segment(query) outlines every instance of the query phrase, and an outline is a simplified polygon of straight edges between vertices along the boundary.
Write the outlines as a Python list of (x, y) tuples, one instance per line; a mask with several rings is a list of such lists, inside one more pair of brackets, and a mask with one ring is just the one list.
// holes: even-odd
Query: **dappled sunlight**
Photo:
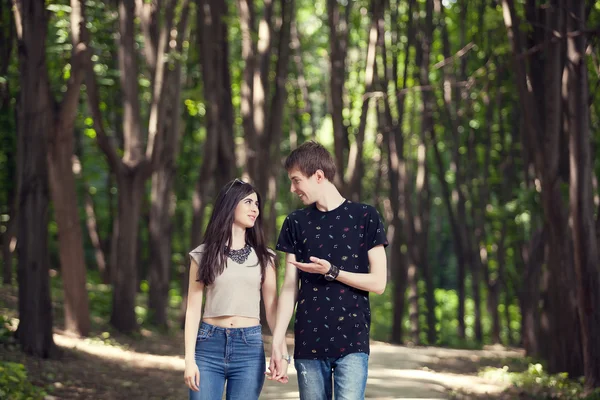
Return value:
[[(473, 374), (465, 374), (458, 370), (454, 372), (440, 372), (435, 370), (436, 363), (442, 361), (446, 366), (456, 359), (462, 359), (474, 363), (487, 358), (501, 359), (521, 355), (520, 351), (495, 349), (471, 351), (423, 347), (413, 348), (376, 343), (372, 343), (366, 399), (441, 399), (448, 398), (448, 392), (455, 390), (466, 390), (474, 394), (498, 394), (505, 390), (508, 383), (490, 380)], [(109, 361), (125, 364), (128, 368), (184, 372), (184, 361), (181, 355), (162, 355), (143, 353), (127, 348), (113, 346), (104, 342), (71, 337), (56, 332), (53, 339), (60, 347), (72, 349)], [(291, 379), (287, 385), (266, 380), (261, 399), (271, 400), (280, 399), (295, 399), (299, 397), (297, 385), (297, 375), (294, 367), (290, 366), (288, 373)], [(264, 337), (268, 349), (270, 337)], [(267, 356), (265, 368), (270, 360)]]
[(184, 362), (182, 356), (170, 356), (141, 353), (105, 344), (101, 342), (96, 342), (84, 339), (75, 338), (59, 334), (54, 334), (54, 341), (59, 346), (76, 350), (105, 359), (127, 363), (131, 366), (137, 368), (157, 368), (183, 371), (184, 367)]

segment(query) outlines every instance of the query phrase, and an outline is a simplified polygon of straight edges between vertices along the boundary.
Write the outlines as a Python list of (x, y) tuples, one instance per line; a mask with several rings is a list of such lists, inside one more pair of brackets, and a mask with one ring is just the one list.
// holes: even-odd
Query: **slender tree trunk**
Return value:
[(157, 148), (159, 155), (159, 165), (152, 178), (152, 203), (150, 211), (150, 251), (151, 255), (149, 277), (149, 307), (152, 312), (152, 322), (156, 325), (166, 327), (168, 322), (167, 313), (171, 265), (172, 244), (173, 236), (172, 221), (175, 210), (175, 197), (173, 191), (173, 187), (176, 170), (176, 162), (180, 140), (180, 129), (181, 103), (180, 99), (182, 80), (182, 68), (181, 63), (177, 57), (182, 53), (183, 43), (187, 38), (187, 25), (189, 9), (189, 1), (185, 0), (181, 6), (181, 16), (176, 31), (169, 31), (169, 52), (176, 56), (173, 67), (167, 70), (165, 74), (165, 83), (160, 105), (163, 123), (159, 123), (159, 127), (162, 131)]
[(295, 0), (281, 0), (281, 10), (282, 22), (280, 27), (277, 54), (277, 61), (275, 69), (275, 85), (274, 92), (270, 107), (269, 116), (264, 145), (262, 146), (264, 155), (261, 159), (262, 163), (259, 170), (260, 181), (267, 183), (261, 195), (266, 196), (267, 202), (267, 215), (266, 236), (267, 240), (275, 240), (276, 231), (276, 212), (275, 207), (277, 192), (277, 168), (271, 168), (279, 153), (279, 145), (281, 141), (284, 113), (285, 99), (287, 95), (286, 84), (291, 53), (291, 33), (295, 12)]
[(570, 206), (573, 236), (574, 262), (577, 284), (579, 319), (581, 326), (586, 391), (590, 392), (594, 389), (600, 387), (600, 347), (597, 342), (600, 337), (600, 270), (598, 265), (599, 259), (594, 221), (594, 213), (592, 183), (593, 162), (590, 147), (590, 140), (588, 94), (588, 83), (586, 59), (586, 39), (583, 33), (586, 19), (583, 0), (572, 0), (567, 3), (568, 8), (567, 21), (567, 31), (571, 34), (567, 39), (567, 64), (562, 79), (567, 82), (568, 110), (568, 125), (570, 157)]
[[(16, 243), (16, 236), (18, 197), (16, 163), (16, 151), (5, 151), (6, 159), (4, 163), (5, 173), (4, 177), (9, 181), (3, 188), (6, 194), (6, 203), (1, 211), (8, 215), (9, 219), (0, 223), (0, 245), (2, 249), (3, 283), (8, 285), (12, 283), (13, 269), (13, 254)], [(0, 6), (0, 20), (2, 24), (0, 31), (0, 76), (7, 76), (12, 56), (16, 36), (13, 13), (10, 6), (11, 2), (3, 2)], [(7, 80), (0, 84), (0, 109), (5, 110), (5, 115), (10, 119), (15, 107), (11, 105), (10, 82)], [(5, 148), (17, 149), (17, 138), (14, 132), (6, 132), (2, 134)], [(0, 119), (4, 129), (6, 129), (6, 120)]]
[(72, 160), (73, 154), (73, 132), (72, 127), (60, 129), (54, 142), (50, 142), (48, 158), (51, 193), (54, 207), (54, 212), (58, 227), (59, 242), (58, 240), (64, 295), (65, 330), (80, 336), (88, 336), (90, 327), (89, 308), (88, 296), (86, 286), (86, 268), (83, 250), (83, 240), (78, 211), (78, 206)]
[(23, 351), (34, 356), (46, 358), (54, 354), (55, 348), (52, 335), (53, 318), (49, 284), (47, 231), (48, 227), (48, 212), (47, 130), (53, 126), (52, 109), (45, 58), (47, 22), (47, 11), (43, 2), (27, 0), (13, 0), (13, 9), (17, 31), (20, 75), (19, 123), (18, 146), (19, 227), (18, 231), (19, 243), (18, 247), (19, 323), (17, 337)]
[(537, 357), (540, 351), (538, 337), (540, 337), (540, 314), (538, 305), (540, 296), (540, 283), (545, 245), (544, 230), (539, 230), (534, 234), (529, 242), (523, 245), (521, 253), (522, 255), (524, 275), (519, 298), (522, 317), (521, 330), (521, 335), (522, 345), (528, 356)]
[(348, 133), (343, 119), (344, 101), (344, 84), (346, 76), (346, 59), (348, 42), (349, 24), (349, 17), (351, 6), (351, 2), (346, 5), (344, 14), (343, 15), (336, 0), (327, 0), (328, 23), (330, 35), (329, 39), (330, 49), (330, 111), (333, 123), (334, 141), (334, 151), (337, 171), (335, 183), (338, 188), (345, 192), (345, 184), (343, 175), (345, 170), (345, 161), (347, 157), (348, 148), (347, 144), (348, 140)]
[(141, 207), (146, 174), (138, 169), (118, 178), (118, 188), (119, 192), (118, 205), (118, 227), (116, 235), (118, 239), (113, 250), (117, 256), (117, 262), (113, 277), (113, 301), (111, 319), (111, 324), (123, 332), (131, 332), (137, 329), (137, 321), (135, 313), (135, 299), (137, 292), (138, 273), (137, 272), (138, 230), (141, 214)]
[(87, 217), (86, 220), (86, 224), (91, 243), (93, 247), (97, 267), (103, 282), (106, 284), (110, 283), (110, 279), (108, 273), (108, 268), (106, 260), (106, 256), (102, 242), (99, 234), (96, 215), (92, 198), (87, 189), (87, 185), (86, 184), (85, 203), (85, 208)]
[(383, 5), (379, 5), (379, 0), (373, 0), (371, 5), (373, 16), (369, 30), (366, 62), (365, 69), (365, 89), (362, 101), (360, 120), (355, 139), (349, 149), (345, 181), (347, 182), (347, 194), (352, 201), (358, 202), (361, 198), (362, 177), (364, 176), (364, 172), (363, 151), (369, 106), (374, 86), (375, 61), (377, 50), (377, 43), (379, 34), (378, 29), (379, 19), (383, 19)]
[[(390, 189), (389, 203), (390, 207), (390, 263), (391, 277), (394, 284), (393, 303), (392, 342), (399, 344), (403, 342), (403, 319), (405, 308), (405, 299), (409, 261), (409, 253), (402, 249), (407, 244), (406, 209), (406, 183), (407, 178), (406, 163), (404, 155), (404, 140), (402, 132), (405, 94), (399, 88), (398, 70), (397, 69), (399, 48), (398, 39), (398, 25), (394, 26), (394, 42), (396, 47), (392, 53), (392, 62), (393, 68), (390, 76), (387, 66), (387, 54), (385, 38), (385, 24), (381, 14), (378, 20), (378, 46), (381, 50), (383, 68), (379, 74), (381, 91), (386, 93), (390, 82), (395, 91), (398, 120), (394, 122), (388, 97), (384, 95), (384, 101), (379, 106), (379, 121), (387, 154), (387, 164)], [(407, 54), (413, 41), (412, 29), (413, 23), (412, 2), (409, 3), (408, 40), (405, 47)], [(403, 70), (402, 88), (406, 88), (408, 76), (408, 59), (406, 57)], [(377, 5), (383, 10), (384, 4)], [(393, 19), (395, 24), (398, 19)]]
[[(459, 116), (452, 111), (452, 98), (459, 98), (452, 90), (455, 79), (452, 73), (448, 71), (443, 73), (444, 81), (443, 102), (448, 124), (454, 140), (453, 146), (451, 167), (455, 174), (455, 187), (452, 193), (445, 177), (444, 162), (438, 149), (435, 129), (431, 130), (436, 163), (442, 186), (444, 199), (450, 220), (455, 251), (458, 267), (457, 281), (459, 302), (458, 307), (458, 335), (460, 339), (465, 339), (466, 335), (465, 314), (465, 307), (466, 295), (465, 286), (467, 265), (470, 265), (471, 258), (467, 251), (468, 245), (466, 229), (466, 211), (464, 207), (465, 199), (462, 189), (462, 172), (460, 168), (460, 156), (459, 152), (460, 138), (458, 131), (458, 122)], [(441, 11), (443, 53), (445, 58), (450, 58), (450, 45), (448, 31), (444, 21), (445, 15), (443, 5), (440, 1), (438, 5)], [(458, 198), (455, 212), (453, 205), (453, 198)]]
[(292, 21), (291, 30), (291, 47), (293, 51), (293, 60), (296, 67), (296, 70), (298, 86), (301, 92), (304, 106), (301, 110), (304, 115), (308, 116), (311, 129), (311, 136), (315, 139), (317, 128), (313, 111), (314, 107), (310, 98), (308, 85), (304, 71), (304, 68), (302, 56), (301, 39), (295, 21)]
[[(256, 134), (254, 130), (253, 110), (254, 106), (253, 98), (254, 82), (254, 75), (256, 60), (256, 48), (253, 38), (257, 34), (255, 28), (255, 16), (253, 0), (237, 0), (240, 17), (240, 22), (242, 53), (242, 59), (244, 62), (244, 68), (242, 74), (240, 100), (240, 110), (245, 140), (254, 143)], [(248, 166), (248, 159), (252, 156), (245, 154), (244, 164)]]
[[(197, 9), (198, 44), (202, 69), (203, 89), (207, 104), (206, 125), (207, 134), (203, 147), (203, 158), (200, 173), (194, 189), (192, 204), (193, 210), (190, 246), (193, 248), (201, 244), (205, 210), (210, 200), (211, 193), (217, 193), (226, 182), (234, 175), (235, 163), (233, 136), (233, 112), (228, 55), (228, 33), (226, 18), (228, 12), (226, 3), (218, 0), (198, 0)], [(254, 51), (252, 45), (253, 10), (251, 1), (239, 0), (238, 5), (240, 12), (242, 35), (242, 57), (245, 62), (242, 84), (241, 110), (245, 135), (253, 135), (252, 108), (253, 110), (252, 96), (254, 61)], [(188, 277), (186, 271), (181, 319), (185, 316), (187, 281)]]
[[(273, 43), (273, 16), (274, 0), (263, 0), (263, 13), (258, 25), (257, 43), (253, 45), (256, 57), (253, 74), (252, 94), (253, 110), (252, 118), (253, 128), (251, 132), (254, 136), (250, 136), (246, 142), (247, 165), (250, 180), (255, 183), (259, 192), (264, 196), (267, 190), (268, 182), (263, 166), (269, 162), (262, 158), (270, 156), (269, 145), (270, 147), (268, 127), (270, 116), (270, 94), (269, 76)], [(289, 34), (287, 40), (289, 46)]]
[(74, 145), (74, 126), (78, 105), (80, 87), (86, 74), (82, 63), (85, 62), (87, 47), (81, 36), (81, 25), (85, 23), (83, 4), (78, 0), (71, 0), (71, 29), (73, 48), (71, 63), (71, 76), (62, 102), (55, 116), (55, 125), (49, 137), (48, 159), (51, 195), (58, 228), (59, 242), (59, 253), (63, 281), (64, 295), (65, 329), (69, 332), (81, 336), (88, 336), (90, 328), (89, 305), (86, 285), (86, 267), (83, 248), (83, 238), (80, 224), (75, 179), (73, 171)]

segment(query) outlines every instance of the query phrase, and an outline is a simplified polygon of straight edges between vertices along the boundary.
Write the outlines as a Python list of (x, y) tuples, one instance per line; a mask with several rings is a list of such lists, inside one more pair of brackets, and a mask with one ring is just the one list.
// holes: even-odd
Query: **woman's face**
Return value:
[(235, 210), (234, 220), (234, 224), (235, 224), (243, 228), (251, 228), (254, 226), (255, 222), (259, 215), (258, 198), (255, 192), (251, 194), (242, 199), (238, 204)]

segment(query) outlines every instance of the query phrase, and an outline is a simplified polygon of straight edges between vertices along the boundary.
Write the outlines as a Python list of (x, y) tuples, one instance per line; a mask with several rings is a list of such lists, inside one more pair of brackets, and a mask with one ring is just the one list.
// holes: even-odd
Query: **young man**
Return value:
[(387, 264), (384, 248), (387, 244), (385, 232), (380, 216), (374, 207), (349, 201), (342, 196), (332, 182), (336, 172), (332, 157), (324, 147), (314, 142), (307, 142), (292, 152), (286, 160), (285, 167), (291, 182), (291, 191), (299, 196), (306, 207), (289, 214), (282, 227), (276, 249), (286, 253), (286, 272), (279, 301), (270, 370), (272, 379), (286, 378), (290, 357), (280, 353), (289, 322), (296, 306), (294, 364), (298, 373), (300, 400), (330, 400), (334, 391), (336, 399), (358, 400), (364, 399), (368, 370), (370, 318), (369, 292), (382, 293), (386, 288)]

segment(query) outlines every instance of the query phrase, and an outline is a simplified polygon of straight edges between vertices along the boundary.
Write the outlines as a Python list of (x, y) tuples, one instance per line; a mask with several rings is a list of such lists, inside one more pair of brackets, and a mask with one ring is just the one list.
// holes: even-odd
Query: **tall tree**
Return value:
[[(88, 68), (88, 95), (99, 145), (106, 157), (112, 173), (116, 178), (118, 190), (118, 206), (117, 217), (114, 224), (111, 249), (113, 290), (111, 324), (124, 333), (137, 330), (137, 322), (135, 312), (135, 298), (138, 281), (137, 263), (139, 240), (138, 230), (141, 214), (145, 183), (158, 165), (159, 153), (156, 149), (162, 138), (157, 124), (164, 112), (164, 106), (160, 108), (165, 76), (165, 46), (160, 49), (153, 43), (156, 38), (146, 35), (144, 49), (151, 79), (151, 89), (152, 97), (148, 122), (148, 132), (146, 141), (140, 108), (138, 75), (140, 71), (138, 67), (138, 54), (135, 36), (136, 0), (122, 0), (118, 2), (119, 16), (119, 28), (118, 57), (123, 106), (123, 157), (119, 156), (115, 145), (103, 128), (97, 88), (93, 69)], [(171, 0), (165, 4), (156, 3), (157, 10), (153, 9), (154, 5), (140, 2), (137, 7), (142, 24), (142, 29), (148, 31), (148, 24), (152, 22), (147, 15), (163, 15), (167, 11), (176, 7), (176, 0)], [(173, 21), (163, 20), (166, 25)]]
[[(79, 216), (75, 179), (73, 171), (74, 143), (75, 142), (74, 127), (79, 105), (80, 87), (85, 77), (85, 64), (89, 59), (87, 40), (82, 36), (87, 33), (82, 27), (86, 22), (84, 15), (84, 4), (79, 0), (71, 0), (71, 38), (72, 42), (71, 75), (67, 85), (67, 90), (60, 104), (56, 104), (52, 109), (53, 125), (48, 128), (48, 160), (51, 195), (59, 238), (58, 242), (64, 293), (65, 329), (79, 335), (86, 336), (90, 329), (89, 304), (86, 286), (86, 267), (84, 255), (83, 239)], [(56, 103), (52, 97), (51, 102)]]
[[(17, 213), (18, 200), (16, 184), (17, 180), (16, 165), (16, 153), (17, 141), (14, 132), (14, 108), (11, 104), (11, 85), (9, 79), (4, 79), (4, 82), (0, 82), (0, 123), (0, 144), (4, 158), (2, 165), (2, 178), (5, 182), (0, 193), (0, 201), (5, 204), (0, 208), (0, 212), (8, 215), (8, 221), (0, 221), (0, 241), (2, 265), (3, 265), (2, 280), (4, 284), (12, 283), (13, 265), (13, 252), (16, 239)], [(16, 39), (13, 13), (9, 2), (3, 2), (0, 6), (0, 19), (1, 23), (0, 34), (0, 77), (6, 77), (13, 59), (12, 55)]]
[[(389, 184), (389, 199), (391, 216), (389, 220), (390, 226), (390, 262), (391, 276), (394, 283), (393, 300), (393, 316), (391, 340), (395, 343), (403, 343), (403, 317), (405, 309), (405, 295), (407, 284), (407, 270), (410, 254), (403, 250), (406, 240), (406, 181), (408, 181), (404, 151), (405, 142), (402, 131), (409, 64), (409, 56), (404, 58), (403, 76), (401, 83), (398, 76), (398, 67), (400, 47), (397, 36), (391, 52), (391, 60), (392, 70), (390, 75), (387, 66), (387, 53), (385, 45), (384, 22), (381, 14), (373, 14), (378, 17), (378, 37), (381, 50), (383, 68), (379, 75), (382, 91), (387, 93), (387, 87), (391, 83), (395, 97), (396, 112), (397, 116), (395, 121), (392, 114), (392, 103), (387, 95), (380, 106), (380, 115), (379, 120), (387, 156), (387, 164)], [(408, 10), (407, 33), (408, 38), (405, 49), (405, 54), (409, 54), (413, 41), (413, 2), (410, 2)], [(393, 30), (398, 36), (400, 27), (395, 25)], [(397, 18), (392, 18), (393, 23), (397, 24)]]
[(151, 191), (151, 203), (149, 219), (150, 261), (148, 273), (149, 291), (148, 303), (152, 322), (159, 326), (167, 326), (167, 311), (171, 265), (172, 243), (172, 221), (175, 205), (173, 189), (175, 174), (175, 163), (178, 153), (180, 133), (182, 70), (182, 57), (183, 43), (187, 38), (187, 26), (189, 10), (189, 0), (184, 0), (181, 5), (179, 21), (174, 30), (173, 27), (175, 8), (166, 9), (165, 23), (160, 27), (158, 45), (158, 54), (164, 54), (164, 57), (170, 56), (171, 62), (159, 60), (157, 68), (165, 68), (164, 74), (155, 74), (159, 77), (163, 76), (164, 83), (155, 87), (163, 93), (155, 93), (161, 102), (156, 105), (162, 112), (153, 114), (157, 118), (150, 121), (151, 128), (161, 132), (157, 135), (157, 166), (152, 176)]
[[(548, 276), (547, 296), (544, 305), (548, 312), (550, 334), (547, 345), (541, 347), (541, 353), (548, 361), (549, 372), (567, 371), (571, 376), (580, 376), (583, 371), (583, 361), (577, 304), (568, 219), (568, 212), (565, 206), (561, 191), (562, 174), (561, 165), (562, 108), (561, 81), (564, 58), (564, 42), (554, 35), (565, 35), (565, 0), (555, 0), (546, 6), (537, 7), (533, 2), (527, 4), (526, 17), (532, 29), (529, 33), (529, 39), (532, 46), (544, 44), (543, 51), (534, 51), (527, 59), (521, 54), (526, 50), (521, 35), (520, 21), (513, 0), (502, 0), (504, 20), (512, 50), (516, 84), (525, 127), (523, 140), (541, 184), (542, 207), (547, 228), (548, 250), (547, 260)], [(531, 71), (541, 71), (533, 76)]]
[(570, 163), (570, 218), (572, 222), (573, 238), (574, 264), (577, 281), (578, 306), (582, 338), (585, 381), (586, 389), (590, 392), (595, 388), (600, 387), (600, 346), (596, 345), (600, 334), (600, 271), (594, 217), (592, 178), (592, 158), (590, 142), (588, 88), (588, 74), (586, 62), (586, 52), (587, 40), (583, 33), (586, 27), (585, 0), (570, 0), (567, 5), (567, 61), (563, 77), (567, 82), (566, 96), (568, 105), (566, 122), (569, 135)]
[(344, 108), (344, 85), (346, 78), (347, 71), (346, 66), (346, 58), (348, 49), (349, 33), (349, 21), (351, 10), (351, 3), (347, 3), (342, 14), (342, 12), (337, 0), (327, 0), (328, 25), (330, 33), (329, 37), (330, 53), (330, 92), (329, 97), (334, 137), (334, 152), (337, 171), (335, 185), (345, 193), (344, 180), (345, 162), (349, 148), (349, 144), (347, 128), (344, 122), (343, 114)]
[(47, 142), (46, 129), (53, 124), (45, 54), (48, 17), (44, 2), (33, 0), (13, 0), (13, 9), (17, 33), (20, 77), (20, 86), (18, 124), (19, 128), (18, 137), (19, 220), (18, 239), (19, 326), (17, 332), (17, 337), (22, 349), (27, 353), (43, 358), (51, 356), (55, 349), (52, 334), (52, 310), (49, 285), (47, 232), (48, 226), (48, 195)]
[[(452, 189), (446, 179), (444, 160), (438, 147), (437, 133), (435, 129), (431, 130), (435, 160), (442, 188), (444, 203), (447, 210), (452, 232), (452, 238), (458, 266), (457, 277), (459, 303), (458, 308), (458, 336), (463, 340), (466, 336), (465, 311), (466, 292), (465, 287), (467, 266), (470, 265), (470, 256), (468, 250), (466, 211), (465, 206), (466, 198), (463, 191), (464, 180), (464, 174), (461, 164), (460, 148), (461, 142), (461, 136), (459, 132), (459, 124), (463, 120), (457, 112), (459, 98), (455, 92), (457, 87), (455, 74), (451, 69), (452, 63), (447, 63), (442, 70), (443, 84), (443, 111), (446, 118), (446, 124), (451, 134), (450, 146), (452, 150), (450, 166), (455, 176), (455, 185)], [(451, 56), (449, 34), (445, 19), (445, 8), (441, 1), (438, 1), (437, 7), (440, 11), (439, 22), (442, 26), (442, 52), (446, 60), (454, 60)]]
[[(273, 239), (275, 232), (275, 207), (277, 184), (276, 173), (277, 169), (272, 167), (281, 139), (286, 91), (286, 84), (289, 67), (291, 35), (291, 29), (295, 13), (295, 0), (280, 0), (279, 15), (275, 18), (275, 2), (271, 0), (264, 1), (262, 16), (256, 29), (255, 25), (254, 1), (238, 1), (240, 15), (243, 22), (243, 52), (244, 64), (241, 114), (243, 119), (246, 165), (246, 173), (263, 197), (265, 203), (267, 239)], [(272, 62), (273, 56), (276, 56), (276, 63)], [(270, 82), (274, 82), (273, 89)], [(258, 38), (254, 42), (253, 37)]]
[[(227, 3), (217, 0), (197, 0), (197, 36), (200, 61), (202, 72), (202, 87), (207, 110), (206, 115), (206, 136), (203, 146), (203, 157), (199, 176), (195, 186), (193, 197), (193, 214), (191, 238), (191, 246), (194, 247), (200, 244), (204, 217), (204, 211), (209, 201), (212, 183), (212, 192), (216, 192), (230, 179), (235, 175), (236, 163), (234, 150), (233, 109), (231, 87), (231, 76), (229, 68), (229, 50), (227, 17), (228, 13)], [(244, 44), (246, 39), (243, 35)], [(242, 105), (244, 100), (242, 94)]]

